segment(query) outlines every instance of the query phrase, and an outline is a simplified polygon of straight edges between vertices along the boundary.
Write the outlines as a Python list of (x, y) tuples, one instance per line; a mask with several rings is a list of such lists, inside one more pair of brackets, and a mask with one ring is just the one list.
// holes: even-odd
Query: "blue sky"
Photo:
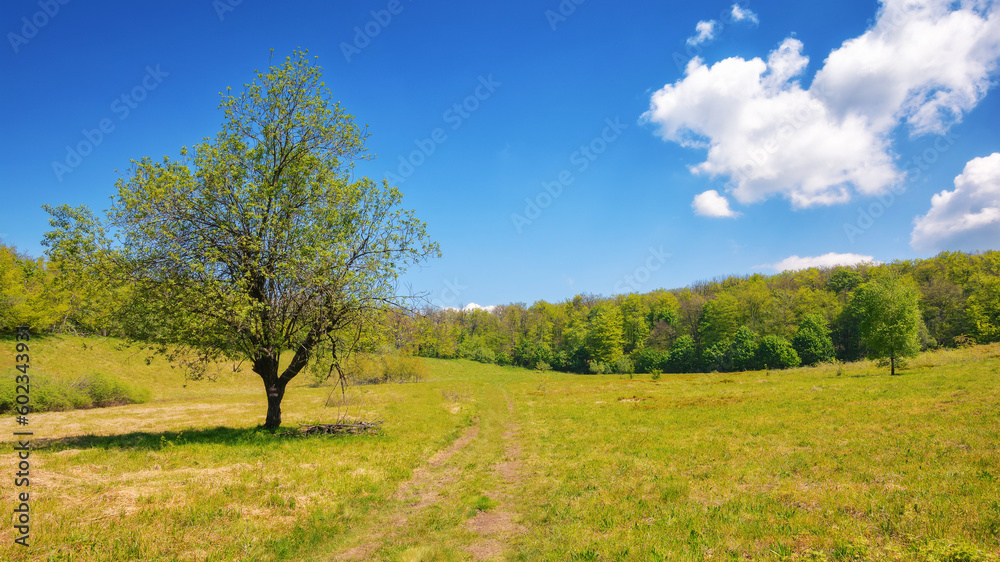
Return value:
[[(0, 239), (38, 256), (48, 221), (41, 204), (84, 204), (103, 211), (130, 159), (172, 155), (220, 130), (219, 91), (239, 87), (268, 65), (270, 48), (281, 58), (302, 47), (318, 57), (334, 95), (371, 133), (367, 146), (378, 158), (358, 165), (358, 174), (394, 179), (445, 254), (406, 278), (441, 306), (563, 300), (581, 292), (608, 294), (685, 286), (699, 279), (865, 259), (888, 261), (1000, 246), (1000, 103), (994, 90), (1000, 53), (1000, 13), (992, 1), (775, 2), (606, 2), (595, 0), (447, 4), (413, 1), (263, 3), (233, 0), (160, 2), (5, 1), (0, 9), (3, 121)], [(67, 147), (82, 146), (87, 155), (67, 155)]]

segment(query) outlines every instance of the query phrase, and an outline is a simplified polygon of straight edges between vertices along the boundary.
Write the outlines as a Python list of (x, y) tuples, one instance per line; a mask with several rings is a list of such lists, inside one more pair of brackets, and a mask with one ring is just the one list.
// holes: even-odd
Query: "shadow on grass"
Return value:
[[(135, 432), (117, 435), (87, 436), (78, 436), (54, 439), (32, 439), (31, 444), (32, 449), (41, 451), (54, 452), (70, 449), (110, 449), (152, 451), (195, 445), (221, 445), (235, 447), (262, 447), (277, 446), (290, 440), (337, 439), (359, 437), (352, 435), (301, 435), (292, 427), (284, 427), (274, 430), (259, 427), (249, 428), (232, 428), (219, 426), (212, 428), (178, 431), (148, 432)], [(11, 447), (17, 444), (12, 442)]]

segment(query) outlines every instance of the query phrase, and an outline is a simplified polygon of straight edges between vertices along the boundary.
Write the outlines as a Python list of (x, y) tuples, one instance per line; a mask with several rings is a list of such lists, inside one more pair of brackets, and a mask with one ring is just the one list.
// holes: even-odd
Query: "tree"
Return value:
[(888, 275), (879, 279), (860, 285), (854, 292), (851, 303), (859, 318), (859, 333), (869, 352), (870, 358), (888, 359), (891, 375), (895, 375), (896, 362), (902, 358), (915, 356), (919, 351), (919, 342), (918, 338), (920, 319), (917, 290), (901, 278), (893, 275)]
[(797, 332), (792, 341), (792, 345), (804, 365), (814, 365), (818, 363), (831, 361), (834, 357), (834, 349), (829, 328), (824, 318), (818, 314), (809, 314), (802, 319)]
[(760, 366), (757, 360), (757, 334), (747, 326), (741, 326), (736, 332), (733, 337), (731, 350), (732, 364), (732, 368), (737, 371), (757, 370)]
[[(223, 95), (224, 125), (216, 136), (194, 146), (193, 157), (183, 148), (180, 160), (135, 160), (129, 174), (119, 181), (109, 221), (119, 234), (112, 262), (131, 286), (133, 296), (122, 310), (134, 337), (153, 344), (190, 349), (203, 360), (224, 356), (248, 358), (264, 386), (268, 407), (264, 427), (273, 428), (281, 424), (281, 404), (287, 384), (316, 356), (329, 357), (331, 374), (386, 309), (404, 306), (411, 301), (397, 293), (398, 278), (407, 267), (439, 253), (437, 244), (427, 241), (424, 224), (399, 206), (402, 195), (394, 186), (351, 174), (355, 160), (366, 158), (364, 144), (367, 134), (333, 100), (321, 77), (321, 69), (301, 51), (261, 73), (239, 95)], [(279, 356), (285, 349), (293, 353), (289, 365), (279, 373)]]
[(986, 343), (1000, 340), (1000, 279), (993, 277), (988, 277), (984, 275), (977, 288), (967, 300), (967, 315), (974, 334), (979, 343)]
[(609, 364), (623, 354), (623, 323), (620, 308), (611, 304), (597, 306), (591, 310), (592, 314), (591, 324), (587, 339), (587, 348), (589, 356), (595, 360)]
[(771, 334), (763, 337), (757, 345), (756, 354), (756, 361), (759, 367), (781, 369), (799, 366), (801, 363), (799, 356), (791, 344), (785, 339), (777, 335)]
[(693, 337), (688, 335), (683, 335), (676, 339), (668, 354), (666, 362), (666, 370), (673, 373), (683, 373), (694, 372), (697, 368), (697, 353), (696, 344)]

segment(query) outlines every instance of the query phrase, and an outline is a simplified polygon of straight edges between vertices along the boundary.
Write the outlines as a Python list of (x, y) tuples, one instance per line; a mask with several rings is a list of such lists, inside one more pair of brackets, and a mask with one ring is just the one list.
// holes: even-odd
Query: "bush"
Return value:
[(593, 361), (588, 361), (588, 369), (590, 373), (595, 374), (603, 374), (609, 372), (608, 365), (600, 361), (595, 360)]
[(769, 368), (780, 369), (799, 366), (801, 362), (799, 357), (795, 350), (789, 342), (780, 336), (774, 335), (769, 335), (762, 338), (757, 348), (756, 361), (759, 365)]
[(496, 356), (492, 350), (484, 346), (480, 346), (475, 348), (472, 354), (472, 359), (478, 362), (490, 364), (496, 363)]
[(640, 373), (650, 373), (656, 370), (663, 370), (667, 362), (668, 354), (651, 348), (643, 348), (635, 351), (631, 355), (631, 359), (634, 365), (635, 372)]
[[(36, 374), (31, 375), (30, 390), (31, 412), (62, 411), (100, 407), (105, 407), (148, 402), (150, 398), (150, 390), (130, 384), (108, 375), (93, 373), (75, 381)], [(12, 377), (0, 387), (0, 413), (13, 412), (16, 404), (17, 391), (15, 379)]]
[(694, 339), (691, 336), (685, 335), (676, 339), (667, 356), (666, 360), (665, 371), (676, 373), (687, 373), (697, 371), (697, 352)]
[(510, 356), (506, 351), (502, 351), (496, 354), (496, 364), (502, 366), (507, 366), (513, 364)]
[(756, 370), (766, 363), (761, 363), (758, 359), (758, 350), (757, 335), (749, 328), (745, 326), (741, 326), (737, 331), (733, 338), (731, 353), (733, 370), (739, 371)]
[(610, 366), (613, 371), (618, 374), (632, 374), (636, 371), (633, 363), (628, 356), (622, 355), (613, 360)]
[(823, 317), (817, 314), (812, 314), (804, 317), (792, 342), (793, 347), (804, 365), (813, 365), (823, 362), (828, 362), (834, 359), (834, 348), (828, 326)]
[(547, 363), (543, 361), (540, 361), (535, 364), (534, 369), (540, 371), (548, 371), (552, 369), (552, 367)]
[(360, 353), (352, 355), (344, 369), (346, 377), (351, 384), (371, 384), (413, 382), (425, 379), (429, 374), (429, 368), (420, 358), (402, 355), (397, 352), (393, 351), (376, 354)]

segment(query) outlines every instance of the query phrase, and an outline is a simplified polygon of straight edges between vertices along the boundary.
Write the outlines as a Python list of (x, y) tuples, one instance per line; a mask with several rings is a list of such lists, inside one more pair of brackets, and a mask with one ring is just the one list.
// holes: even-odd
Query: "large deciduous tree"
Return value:
[[(266, 428), (280, 426), (281, 404), (287, 384), (322, 350), (333, 367), (387, 307), (406, 305), (407, 297), (398, 294), (398, 278), (407, 267), (439, 253), (437, 245), (426, 238), (425, 225), (399, 206), (402, 194), (387, 182), (353, 177), (353, 163), (366, 157), (364, 144), (367, 134), (332, 98), (321, 77), (321, 69), (301, 51), (261, 73), (237, 95), (223, 95), (224, 124), (220, 133), (181, 153), (181, 159), (138, 160), (120, 181), (109, 217), (119, 239), (114, 258), (115, 270), (130, 287), (131, 298), (122, 311), (135, 338), (190, 349), (203, 358), (241, 357), (250, 361), (267, 394)], [(279, 357), (283, 350), (292, 353), (289, 365), (279, 371)]]
[(859, 330), (862, 339), (872, 358), (888, 360), (890, 367), (890, 374), (894, 376), (897, 362), (902, 358), (916, 356), (920, 349), (918, 336), (921, 319), (918, 302), (919, 293), (908, 281), (896, 276), (890, 275), (883, 278), (862, 284), (853, 293), (851, 305), (860, 319)]

